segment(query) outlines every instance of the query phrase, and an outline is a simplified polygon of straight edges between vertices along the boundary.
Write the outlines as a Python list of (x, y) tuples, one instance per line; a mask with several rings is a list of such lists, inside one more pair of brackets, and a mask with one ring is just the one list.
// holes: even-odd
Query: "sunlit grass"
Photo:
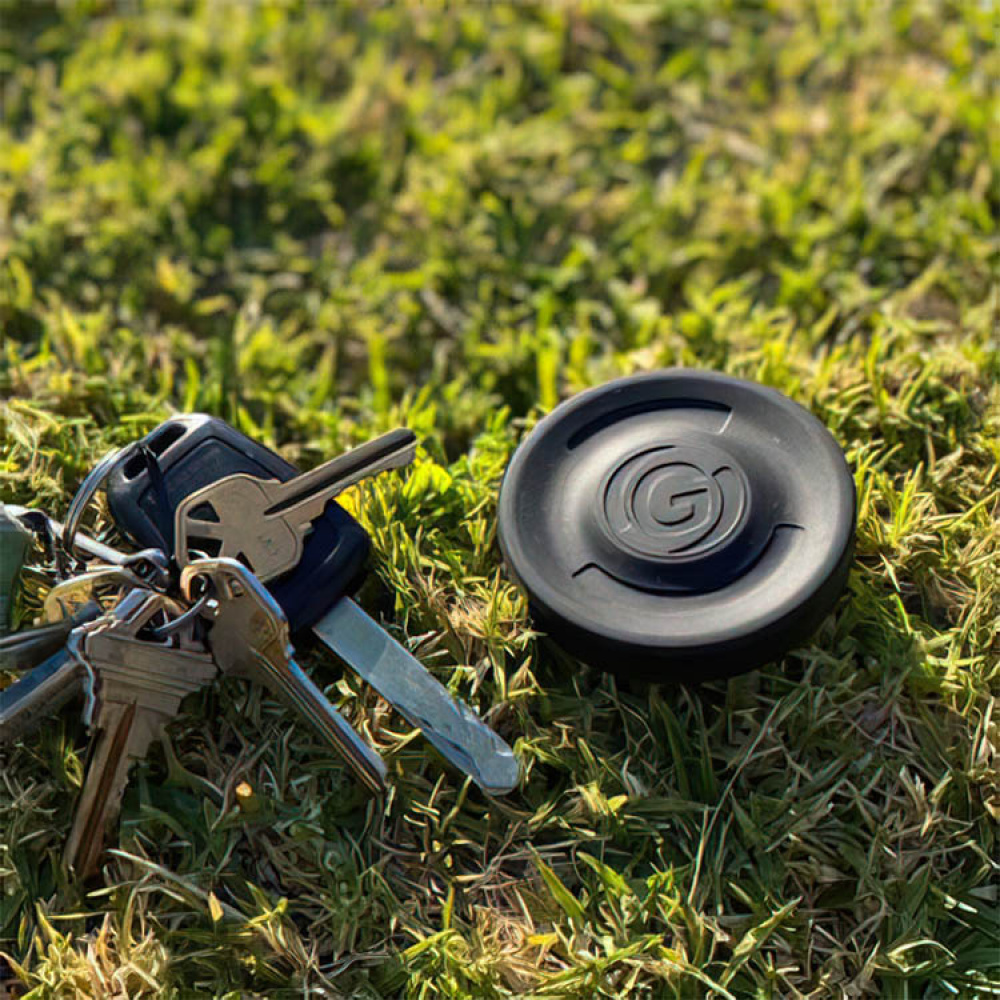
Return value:
[[(406, 476), (384, 476), (346, 500), (372, 533), (377, 558), (359, 600), (516, 747), (527, 777), (519, 792), (494, 803), (460, 780), (371, 691), (303, 638), (299, 653), (319, 683), (386, 756), (394, 786), (383, 810), (366, 801), (337, 762), (272, 699), (235, 680), (194, 698), (129, 786), (116, 850), (95, 887), (67, 885), (57, 866), (87, 743), (71, 712), (22, 745), (0, 751), (0, 943), (32, 1000), (219, 997), (894, 997), (988, 996), (1000, 991), (997, 718), (1000, 603), (1000, 65), (995, 8), (989, 3), (693, 3), (580, 10), (568, 7), (352, 8), (319, 4), (48, 4), (0, 0), (0, 414), (0, 499), (62, 511), (94, 460), (180, 409), (216, 412), (306, 467), (399, 422), (419, 433), (421, 452)], [(858, 551), (847, 597), (810, 643), (776, 664), (725, 684), (627, 690), (541, 641), (501, 566), (495, 535), (495, 495), (509, 455), (540, 414), (571, 393), (619, 374), (678, 364), (715, 368), (773, 385), (811, 408), (845, 447), (859, 491)], [(38, 608), (38, 579), (29, 575), (22, 622)]]

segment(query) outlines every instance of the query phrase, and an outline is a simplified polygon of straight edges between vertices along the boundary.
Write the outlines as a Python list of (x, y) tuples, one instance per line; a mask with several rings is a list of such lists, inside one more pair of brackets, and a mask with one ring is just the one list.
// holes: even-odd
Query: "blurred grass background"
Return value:
[[(0, 945), (35, 998), (342, 997), (983, 997), (1000, 992), (997, 861), (1000, 376), (1000, 11), (990, 0), (671, 2), (658, 5), (356, 7), (334, 3), (0, 2), (0, 294), (3, 500), (44, 505), (59, 514), (92, 462), (178, 409), (216, 412), (307, 466), (400, 421), (419, 432), (422, 452), (408, 477), (383, 477), (355, 499), (377, 552), (361, 602), (518, 748), (527, 776), (519, 793), (492, 803), (430, 759), (420, 738), (319, 651), (301, 648), (312, 673), (387, 756), (395, 788), (383, 810), (365, 803), (337, 763), (273, 701), (236, 682), (193, 699), (128, 790), (117, 852), (96, 888), (66, 885), (57, 864), (86, 749), (84, 728), (68, 713), (27, 744), (0, 752)], [(527, 427), (565, 396), (619, 374), (678, 364), (720, 369), (778, 387), (814, 411), (845, 446), (859, 486), (859, 548), (847, 598), (809, 645), (756, 674), (695, 690), (626, 691), (539, 641), (501, 567), (494, 534), (495, 493), (507, 459)]]

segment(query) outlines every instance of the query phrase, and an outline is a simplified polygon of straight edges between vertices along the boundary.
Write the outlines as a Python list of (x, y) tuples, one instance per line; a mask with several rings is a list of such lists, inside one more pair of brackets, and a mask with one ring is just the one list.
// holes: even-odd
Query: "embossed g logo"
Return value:
[(706, 553), (728, 538), (745, 511), (748, 493), (744, 476), (714, 450), (705, 449), (660, 447), (635, 455), (617, 468), (607, 481), (604, 497), (604, 511), (607, 525), (617, 543), (639, 553), (661, 559), (682, 559)]

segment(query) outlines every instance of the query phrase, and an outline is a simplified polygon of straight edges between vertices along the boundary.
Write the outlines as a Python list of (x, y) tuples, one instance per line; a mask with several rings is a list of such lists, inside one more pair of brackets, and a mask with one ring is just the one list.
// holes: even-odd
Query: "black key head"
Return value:
[[(142, 548), (160, 548), (174, 554), (173, 526), (176, 508), (188, 495), (223, 478), (239, 473), (286, 482), (299, 473), (295, 466), (218, 418), (199, 413), (173, 416), (145, 436), (140, 447), (112, 470), (107, 482), (108, 505), (116, 524)], [(323, 616), (340, 597), (358, 588), (371, 546), (363, 527), (334, 501), (313, 524), (297, 568), (269, 583), (268, 588), (283, 609), (294, 632), (308, 628)], [(204, 540), (205, 555), (213, 556), (210, 540)]]

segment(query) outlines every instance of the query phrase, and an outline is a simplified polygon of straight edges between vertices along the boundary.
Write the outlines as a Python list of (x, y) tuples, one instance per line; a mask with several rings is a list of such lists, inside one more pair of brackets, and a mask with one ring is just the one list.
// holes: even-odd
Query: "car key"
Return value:
[[(490, 794), (506, 794), (518, 784), (519, 768), (512, 750), (469, 707), (451, 695), (407, 650), (394, 640), (349, 597), (362, 577), (370, 543), (362, 527), (334, 501), (329, 503), (305, 542), (300, 563), (290, 572), (267, 583), (268, 589), (286, 614), (292, 633), (311, 628), (319, 640), (367, 681), (409, 721), (420, 728), (441, 755)], [(109, 506), (116, 524), (141, 545), (156, 546), (172, 528), (175, 510), (192, 492), (235, 473), (288, 481), (297, 471), (277, 455), (217, 418), (195, 414), (172, 417), (142, 439), (156, 456), (162, 481), (158, 490), (146, 466), (133, 458), (112, 470), (107, 487)]]
[(135, 588), (119, 602), (106, 624), (72, 634), (69, 650), (92, 672), (95, 679), (93, 725), (96, 735), (64, 854), (65, 867), (83, 880), (93, 875), (103, 849), (106, 830), (119, 811), (131, 764), (144, 757), (165, 726), (178, 712), (184, 697), (211, 683), (219, 671), (205, 644), (194, 638), (194, 621), (172, 631), (166, 639), (159, 638), (154, 626), (161, 618), (178, 619), (185, 609), (164, 595)]
[[(278, 455), (221, 420), (201, 413), (171, 416), (137, 443), (139, 447), (112, 469), (106, 483), (108, 505), (116, 525), (141, 547), (160, 547), (173, 554), (170, 544), (177, 505), (193, 492), (232, 474), (243, 473), (260, 478), (286, 481), (298, 475), (298, 470)], [(328, 504), (305, 541), (300, 566), (294, 571), (270, 583), (268, 588), (284, 610), (293, 634), (308, 627), (323, 616), (336, 596), (353, 591), (361, 580), (370, 549), (368, 537), (361, 525), (334, 500)], [(218, 555), (216, 544), (203, 543), (207, 555)], [(155, 458), (155, 463), (143, 460), (140, 447)]]
[(301, 560), (304, 539), (331, 499), (347, 488), (368, 477), (410, 463), (415, 455), (416, 439), (411, 430), (397, 429), (362, 445), (288, 481), (262, 479), (248, 474), (234, 474), (201, 488), (180, 502), (175, 513), (175, 557), (181, 567), (187, 564), (201, 541), (217, 541), (220, 546), (214, 555), (241, 558), (263, 583), (292, 570)]
[(267, 590), (243, 564), (228, 558), (222, 557), (191, 562), (182, 572), (180, 586), (185, 599), (194, 604), (200, 600), (206, 603), (205, 617), (210, 624), (207, 641), (222, 671), (233, 676), (244, 676), (258, 680), (303, 716), (345, 760), (362, 783), (374, 794), (385, 791), (386, 768), (380, 757), (370, 748), (294, 661), (285, 616)]

